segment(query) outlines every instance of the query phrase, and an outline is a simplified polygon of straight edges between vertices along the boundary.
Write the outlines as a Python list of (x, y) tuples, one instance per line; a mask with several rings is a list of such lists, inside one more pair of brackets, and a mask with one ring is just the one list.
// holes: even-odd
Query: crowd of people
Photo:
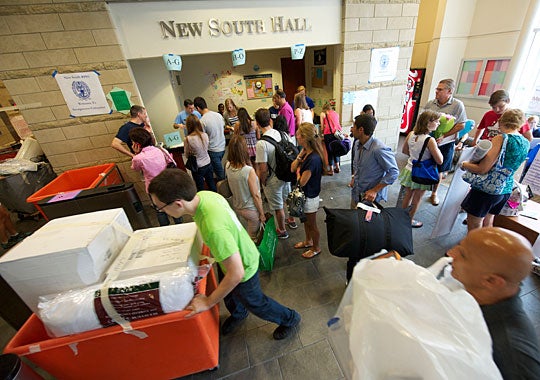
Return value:
[[(178, 169), (165, 169), (170, 158), (165, 151), (154, 151), (148, 141), (151, 129), (146, 112), (142, 107), (132, 106), (131, 120), (122, 127), (112, 144), (113, 148), (133, 157), (133, 169), (143, 169), (149, 196), (155, 209), (175, 218), (191, 215), (219, 265), (221, 282), (210, 296), (197, 295), (188, 308), (191, 316), (204, 311), (223, 300), (230, 314), (222, 326), (222, 334), (228, 334), (242, 324), (249, 312), (278, 325), (273, 334), (274, 339), (285, 339), (301, 321), (300, 314), (266, 296), (261, 290), (258, 277), (258, 252), (255, 244), (258, 232), (266, 220), (265, 208), (274, 214), (278, 239), (289, 238), (287, 230), (299, 227), (294, 218), (287, 214), (286, 199), (293, 185), (301, 188), (305, 196), (304, 239), (294, 244), (294, 248), (303, 250), (302, 257), (312, 259), (321, 253), (320, 232), (317, 222), (322, 176), (341, 172), (340, 155), (332, 147), (337, 131), (342, 131), (339, 116), (328, 103), (323, 105), (319, 127), (314, 125), (313, 102), (301, 88), (290, 105), (283, 90), (275, 91), (272, 108), (259, 108), (252, 117), (245, 108), (238, 108), (231, 99), (225, 100), (222, 113), (211, 111), (202, 97), (184, 101), (185, 110), (174, 119), (174, 128), (186, 128), (185, 152), (196, 156), (198, 169), (189, 174)], [(492, 147), (480, 162), (462, 162), (461, 169), (477, 174), (486, 174), (499, 163), (507, 169), (506, 184), (498, 195), (473, 186), (461, 206), (467, 212), (468, 236), (447, 254), (454, 259), (454, 275), (480, 304), (493, 340), (494, 360), (505, 378), (518, 378), (522, 373), (540, 375), (540, 357), (532, 323), (525, 315), (518, 295), (520, 283), (530, 271), (532, 248), (524, 238), (514, 233), (493, 227), (493, 219), (508, 199), (512, 190), (514, 173), (526, 157), (537, 120), (533, 116), (525, 123), (523, 112), (509, 108), (509, 97), (506, 91), (498, 90), (488, 100), (492, 110), (486, 113), (469, 145), (475, 146), (480, 139), (490, 139)], [(453, 97), (455, 86), (453, 79), (443, 79), (437, 85), (435, 98), (427, 103), (404, 142), (402, 152), (410, 157), (400, 173), (393, 150), (374, 136), (377, 124), (374, 108), (368, 104), (354, 120), (350, 133), (354, 141), (351, 148), (351, 208), (356, 209), (358, 202), (383, 202), (387, 200), (388, 187), (398, 180), (405, 190), (401, 206), (409, 211), (411, 228), (421, 228), (424, 222), (414, 219), (426, 191), (431, 191), (429, 199), (433, 206), (439, 205), (438, 184), (430, 185), (414, 182), (412, 174), (413, 162), (430, 159), (434, 161), (441, 179), (450, 171), (458, 136), (467, 118), (463, 103)], [(277, 177), (277, 146), (283, 139), (298, 146), (299, 153), (290, 166), (295, 178), (290, 183)], [(215, 181), (226, 180), (232, 194), (231, 206), (216, 191)], [(436, 135), (442, 119), (452, 120), (453, 126)], [(226, 164), (222, 165), (225, 149), (225, 134), (227, 130), (231, 131)], [(140, 165), (141, 155), (151, 157), (160, 165)], [(348, 279), (358, 260), (350, 259), (346, 266)], [(128, 148), (118, 146), (120, 141), (126, 143)], [(241, 225), (239, 219), (245, 220), (246, 228)]]

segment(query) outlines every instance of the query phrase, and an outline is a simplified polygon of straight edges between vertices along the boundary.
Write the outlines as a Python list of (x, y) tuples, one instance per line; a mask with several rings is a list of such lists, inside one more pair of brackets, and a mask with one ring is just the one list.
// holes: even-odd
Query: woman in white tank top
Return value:
[(413, 219), (423, 196), (426, 190), (431, 190), (432, 185), (424, 185), (413, 182), (411, 174), (413, 160), (418, 160), (423, 145), (426, 139), (430, 139), (421, 160), (426, 160), (432, 157), (438, 165), (442, 164), (443, 158), (442, 154), (437, 145), (436, 140), (429, 135), (433, 131), (438, 127), (441, 114), (437, 112), (426, 110), (419, 116), (413, 131), (409, 133), (403, 145), (402, 152), (409, 156), (407, 164), (401, 171), (399, 178), (401, 185), (406, 188), (406, 193), (403, 199), (402, 208), (411, 207), (409, 212), (411, 219), (411, 226), (414, 228), (419, 228), (423, 226), (422, 222)]
[(294, 100), (294, 104), (295, 108), (294, 113), (295, 117), (296, 131), (299, 127), (302, 123), (309, 123), (313, 124), (313, 113), (309, 108), (306, 101), (305, 94), (302, 92), (295, 94)]

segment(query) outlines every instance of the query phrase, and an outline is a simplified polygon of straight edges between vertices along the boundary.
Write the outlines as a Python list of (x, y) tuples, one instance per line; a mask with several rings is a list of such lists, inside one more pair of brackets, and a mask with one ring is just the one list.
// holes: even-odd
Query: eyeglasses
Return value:
[(163, 206), (158, 208), (152, 201), (151, 207), (155, 210), (155, 211), (160, 212), (166, 207), (174, 203), (177, 200), (174, 200), (164, 205)]

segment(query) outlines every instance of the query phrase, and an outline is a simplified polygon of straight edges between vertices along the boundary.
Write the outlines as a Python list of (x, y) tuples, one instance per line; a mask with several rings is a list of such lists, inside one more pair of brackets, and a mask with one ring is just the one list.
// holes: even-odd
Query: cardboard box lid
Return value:
[(175, 225), (145, 229), (135, 231), (115, 261), (109, 269), (109, 275), (118, 279), (122, 279), (145, 274), (175, 269), (184, 266), (197, 266), (202, 249), (203, 242), (195, 223), (187, 223)]

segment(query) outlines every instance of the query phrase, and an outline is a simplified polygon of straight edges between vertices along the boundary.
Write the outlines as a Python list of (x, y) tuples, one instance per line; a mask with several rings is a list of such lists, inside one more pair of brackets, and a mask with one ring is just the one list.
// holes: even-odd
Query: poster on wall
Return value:
[(272, 74), (260, 74), (258, 75), (250, 75), (244, 76), (244, 80), (246, 85), (246, 93), (248, 99), (252, 99), (271, 98), (273, 95)]
[(399, 54), (399, 47), (391, 47), (389, 48), (384, 48), (372, 49), (370, 66), (369, 83), (372, 83), (386, 81), (391, 81), (396, 79)]
[(112, 113), (104, 93), (99, 79), (99, 75), (96, 71), (77, 73), (61, 74), (56, 71), (52, 74), (57, 82), (69, 109), (71, 117), (76, 117)]
[(323, 49), (315, 50), (314, 51), (314, 65), (318, 66), (322, 65), (326, 65), (326, 48)]

